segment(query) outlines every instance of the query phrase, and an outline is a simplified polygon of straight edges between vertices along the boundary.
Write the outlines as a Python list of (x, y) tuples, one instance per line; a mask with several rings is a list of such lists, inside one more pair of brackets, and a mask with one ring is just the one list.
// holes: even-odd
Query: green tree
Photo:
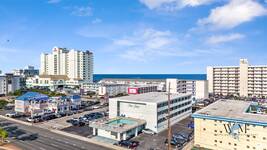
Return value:
[(4, 100), (0, 100), (0, 109), (3, 109), (8, 103), (8, 102)]
[(0, 133), (2, 144), (4, 141), (8, 136), (8, 132), (5, 130), (1, 128), (0, 129)]

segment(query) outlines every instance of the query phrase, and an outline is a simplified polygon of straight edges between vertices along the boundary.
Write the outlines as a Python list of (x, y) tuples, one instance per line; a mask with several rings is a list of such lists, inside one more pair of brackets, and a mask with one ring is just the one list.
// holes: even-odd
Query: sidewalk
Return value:
[(21, 149), (11, 144), (5, 144), (4, 146), (0, 146), (0, 149), (3, 150), (1, 149), (6, 150), (21, 150)]

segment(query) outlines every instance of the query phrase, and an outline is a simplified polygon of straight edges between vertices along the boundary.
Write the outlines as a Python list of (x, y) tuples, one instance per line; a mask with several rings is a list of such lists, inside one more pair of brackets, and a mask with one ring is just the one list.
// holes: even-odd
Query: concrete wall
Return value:
[(198, 99), (205, 99), (209, 97), (208, 85), (208, 81), (206, 80), (198, 80), (197, 82), (196, 80), (195, 94), (195, 98)]
[[(194, 145), (216, 150), (218, 149), (223, 150), (232, 150), (236, 148), (236, 150), (243, 150), (248, 149), (263, 150), (267, 148), (267, 127), (249, 125), (247, 128), (246, 133), (244, 133), (244, 125), (240, 126), (243, 128), (243, 133), (240, 129), (238, 130), (240, 133), (238, 138), (234, 138), (233, 136), (226, 132), (226, 129), (224, 128), (224, 124), (228, 124), (229, 122), (209, 120), (207, 118), (206, 120), (195, 118), (194, 121), (195, 126), (194, 133)], [(232, 124), (234, 123), (233, 121)]]
[(213, 68), (209, 66), (208, 68), (207, 66), (207, 73), (208, 87), (208, 91), (209, 93), (213, 93)]
[(239, 86), (240, 86), (239, 90), (240, 96), (244, 96), (247, 97), (248, 95), (248, 61), (245, 59), (241, 59), (240, 62), (240, 71)]
[[(177, 93), (177, 84), (178, 80), (176, 79), (166, 79), (166, 91), (168, 92), (170, 90), (170, 93)], [(169, 88), (170, 86), (170, 89)]]

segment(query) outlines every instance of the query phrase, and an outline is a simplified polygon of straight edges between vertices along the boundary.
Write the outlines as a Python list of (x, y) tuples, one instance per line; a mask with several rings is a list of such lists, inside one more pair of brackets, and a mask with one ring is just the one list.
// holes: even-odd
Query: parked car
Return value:
[(94, 109), (91, 107), (87, 107), (83, 109), (85, 110), (83, 111), (90, 111)]
[[(185, 141), (185, 140), (180, 139), (172, 138), (170, 142), (171, 145), (177, 147), (175, 148), (180, 148), (184, 146), (186, 142)], [(166, 139), (165, 142), (166, 145), (168, 145), (168, 139)]]
[(136, 141), (123, 140), (119, 142), (118, 145), (129, 148), (129, 149), (133, 149), (137, 147), (139, 144), (139, 143), (140, 142)]
[(42, 121), (42, 116), (35, 116), (27, 118), (27, 121), (30, 122), (34, 122), (34, 123)]
[(3, 127), (3, 129), (9, 132), (14, 131), (12, 130), (17, 130), (19, 128), (16, 126), (5, 126), (7, 127)]
[(91, 108), (96, 109), (98, 109), (102, 107), (99, 105), (95, 105)]
[(57, 117), (55, 113), (48, 113), (50, 114), (46, 114), (41, 118), (44, 120), (49, 120), (57, 118)]
[(143, 129), (142, 132), (146, 134), (153, 135), (157, 134), (153, 131), (149, 129)]
[(66, 112), (66, 116), (69, 116), (75, 114), (71, 111), (67, 111), (69, 112)]
[(187, 132), (181, 131), (175, 134), (174, 135), (182, 137), (188, 141), (190, 141), (191, 140), (193, 136), (193, 132)]
[(14, 118), (22, 116), (21, 115), (15, 112), (10, 112), (12, 113), (8, 113), (4, 114), (6, 115), (6, 117)]

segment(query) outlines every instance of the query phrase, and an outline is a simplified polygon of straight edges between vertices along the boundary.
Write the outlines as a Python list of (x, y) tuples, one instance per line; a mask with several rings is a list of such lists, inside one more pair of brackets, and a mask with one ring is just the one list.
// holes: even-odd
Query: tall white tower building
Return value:
[(72, 49), (73, 50), (68, 50), (65, 48), (61, 48), (55, 47), (52, 49), (52, 53), (48, 54), (44, 53), (41, 54), (41, 58), (40, 75), (66, 75), (71, 79), (81, 79), (85, 81), (83, 82), (93, 82), (93, 53), (89, 51), (80, 51)]

